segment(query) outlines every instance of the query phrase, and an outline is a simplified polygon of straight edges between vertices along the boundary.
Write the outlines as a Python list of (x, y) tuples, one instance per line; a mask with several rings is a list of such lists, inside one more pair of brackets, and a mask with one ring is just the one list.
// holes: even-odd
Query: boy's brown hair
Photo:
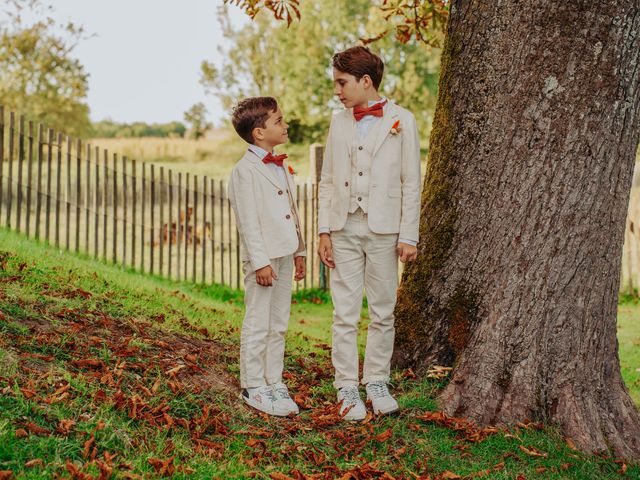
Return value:
[(368, 75), (371, 79), (374, 87), (377, 91), (381, 82), (384, 70), (384, 64), (381, 58), (372, 52), (367, 47), (359, 46), (355, 46), (341, 52), (336, 53), (333, 57), (332, 66), (340, 71), (354, 76), (358, 82), (364, 75)]
[(238, 135), (248, 143), (253, 144), (255, 140), (252, 133), (255, 128), (266, 128), (266, 121), (269, 117), (270, 113), (275, 112), (278, 108), (277, 101), (272, 97), (252, 97), (243, 100), (238, 103), (233, 111), (231, 120), (234, 128)]

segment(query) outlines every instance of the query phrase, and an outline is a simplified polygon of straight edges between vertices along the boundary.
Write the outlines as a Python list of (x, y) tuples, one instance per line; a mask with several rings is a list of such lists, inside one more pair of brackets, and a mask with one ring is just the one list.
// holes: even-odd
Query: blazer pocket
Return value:
[(390, 188), (388, 191), (388, 197), (392, 197), (390, 198), (396, 197), (400, 197), (401, 195), (401, 188)]

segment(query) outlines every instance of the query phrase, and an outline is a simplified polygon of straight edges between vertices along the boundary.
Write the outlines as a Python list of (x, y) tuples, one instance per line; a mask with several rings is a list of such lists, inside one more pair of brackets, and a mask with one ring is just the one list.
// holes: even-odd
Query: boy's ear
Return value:
[(368, 74), (364, 74), (361, 78), (364, 84), (363, 86), (366, 88), (372, 87), (373, 85), (372, 79), (371, 78)]
[(257, 127), (252, 130), (252, 134), (254, 141), (257, 140), (262, 140), (264, 137), (264, 133), (262, 128), (258, 127)]

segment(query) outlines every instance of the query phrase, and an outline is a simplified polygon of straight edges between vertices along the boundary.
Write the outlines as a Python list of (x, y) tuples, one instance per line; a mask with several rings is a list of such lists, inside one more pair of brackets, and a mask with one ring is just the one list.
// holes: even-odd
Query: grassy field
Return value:
[[(242, 157), (248, 145), (231, 130), (220, 129), (213, 138), (204, 140), (196, 140), (169, 138), (141, 138), (103, 139), (99, 138), (88, 140), (91, 144), (118, 154), (146, 162), (152, 162), (159, 166), (172, 169), (173, 171), (194, 174), (199, 176), (206, 175), (215, 179), (227, 179), (233, 166)], [(288, 161), (298, 173), (298, 179), (305, 180), (309, 174), (309, 145), (303, 144), (286, 144), (277, 148), (278, 152), (286, 152), (289, 156)]]
[[(640, 466), (627, 465), (602, 456), (587, 456), (571, 449), (557, 430), (530, 424), (506, 431), (479, 430), (458, 420), (439, 416), (434, 398), (443, 381), (414, 379), (409, 372), (393, 372), (393, 382), (403, 410), (399, 417), (367, 419), (364, 423), (344, 425), (336, 415), (328, 349), (331, 305), (319, 303), (320, 292), (298, 292), (287, 339), (286, 378), (304, 411), (295, 419), (269, 419), (245, 408), (237, 398), (238, 338), (242, 314), (241, 296), (235, 291), (218, 287), (198, 287), (142, 276), (90, 260), (71, 256), (0, 230), (0, 447), (0, 478), (70, 478), (144, 478), (166, 476), (177, 478), (367, 479), (380, 478), (453, 479), (457, 478), (526, 479), (592, 479), (639, 478)], [(628, 303), (620, 308), (620, 355), (627, 384), (638, 402), (638, 355), (640, 307)]]
[[(147, 162), (152, 162), (159, 166), (172, 169), (173, 171), (194, 174), (199, 176), (206, 175), (215, 179), (227, 179), (233, 166), (242, 157), (248, 145), (231, 130), (227, 129), (218, 129), (211, 139), (201, 140), (196, 140), (169, 138), (117, 138), (111, 139), (97, 138), (89, 140), (91, 144), (129, 158)], [(288, 153), (288, 162), (297, 171), (297, 178), (299, 182), (304, 182), (310, 175), (309, 161), (310, 155), (310, 144), (287, 144), (277, 147), (278, 152)], [(422, 172), (424, 176), (426, 164), (426, 141), (422, 150), (423, 165)]]

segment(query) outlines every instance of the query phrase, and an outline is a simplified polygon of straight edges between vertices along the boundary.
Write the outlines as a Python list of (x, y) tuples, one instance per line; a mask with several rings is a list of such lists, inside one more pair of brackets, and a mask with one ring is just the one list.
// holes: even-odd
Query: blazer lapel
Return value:
[(387, 107), (379, 127), (378, 133), (373, 151), (373, 155), (375, 155), (389, 135), (389, 133), (394, 123), (399, 117), (395, 104), (389, 100), (387, 104)]
[(260, 173), (272, 183), (276, 187), (279, 189), (282, 188), (280, 184), (269, 169), (261, 160), (255, 153), (250, 150), (247, 152), (248, 158), (257, 170)]
[(343, 120), (343, 125), (341, 129), (345, 138), (345, 143), (348, 147), (348, 154), (350, 158), (354, 142), (357, 138), (356, 131), (356, 122), (353, 113), (353, 109), (348, 109), (345, 116)]

